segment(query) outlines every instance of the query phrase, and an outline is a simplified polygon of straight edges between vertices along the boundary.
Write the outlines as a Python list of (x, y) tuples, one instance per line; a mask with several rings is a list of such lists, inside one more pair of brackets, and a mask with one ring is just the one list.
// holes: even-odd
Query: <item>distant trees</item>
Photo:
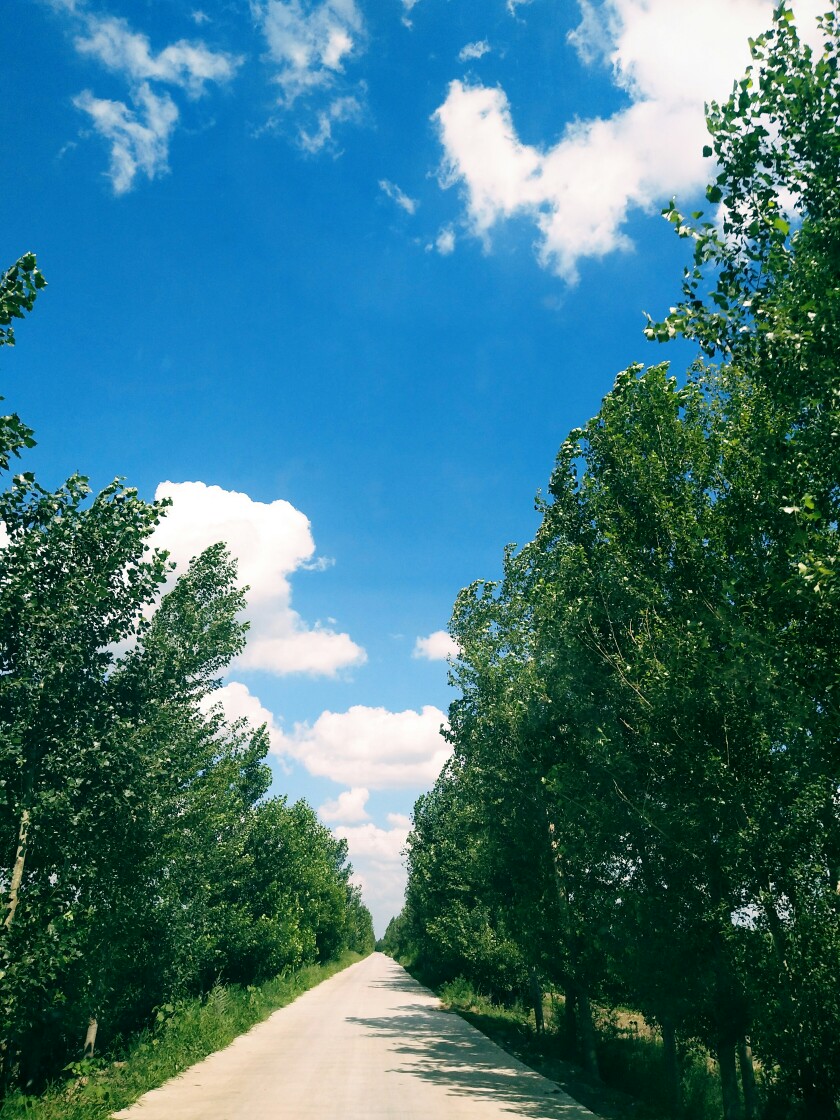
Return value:
[(753, 44), (753, 68), (724, 105), (712, 105), (707, 118), (720, 173), (706, 195), (721, 208), (720, 223), (665, 210), (678, 235), (694, 244), (681, 301), (662, 323), (648, 322), (650, 339), (684, 338), (697, 344), (700, 356), (682, 381), (661, 365), (625, 369), (594, 419), (570, 435), (560, 450), (535, 541), (506, 551), (502, 581), (475, 583), (458, 596), (450, 628), (462, 653), (452, 670), (461, 695), (449, 711), (454, 758), (415, 809), (406, 910), (389, 937), (440, 977), (463, 974), (487, 991), (522, 988), (524, 969), (534, 966), (565, 990), (569, 1025), (584, 1063), (595, 1069), (590, 1001), (630, 1003), (662, 1027), (666, 1076), (674, 1108), (679, 1106), (678, 1041), (702, 1040), (719, 1060), (725, 1120), (755, 1112), (751, 1050), (760, 1056), (768, 1110), (822, 1120), (837, 1116), (840, 1099), (840, 767), (838, 533), (840, 510), (840, 28), (834, 3), (822, 20), (825, 52), (816, 56), (799, 40), (789, 8), (778, 9), (772, 29)]
[[(306, 804), (266, 797), (271, 780), (266, 732), (228, 721), (211, 699), (220, 673), (244, 645), (246, 626), (238, 617), (245, 603), (232, 559), (221, 542), (198, 556), (166, 592), (167, 555), (149, 549), (148, 540), (167, 503), (148, 503), (118, 481), (93, 496), (85, 479), (75, 475), (54, 493), (44, 490), (30, 473), (22, 473), (0, 493), (0, 515), (6, 535), (0, 554), (0, 836), (5, 854), (0, 864), (0, 1086), (39, 1084), (83, 1049), (137, 1029), (164, 1002), (205, 991), (220, 980), (248, 984), (304, 963), (328, 959), (348, 947), (364, 952), (373, 946), (371, 919), (349, 879), (346, 844), (332, 836)], [(0, 278), (0, 344), (14, 342), (9, 323), (30, 309), (44, 281), (29, 253)], [(0, 468), (33, 442), (31, 432), (15, 415), (0, 419)]]

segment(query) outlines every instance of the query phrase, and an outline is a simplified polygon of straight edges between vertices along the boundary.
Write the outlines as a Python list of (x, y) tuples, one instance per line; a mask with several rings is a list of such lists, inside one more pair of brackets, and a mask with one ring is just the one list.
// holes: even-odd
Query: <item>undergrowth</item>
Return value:
[[(547, 999), (544, 1006), (545, 1032), (537, 1033), (533, 1014), (518, 1004), (504, 1008), (475, 990), (469, 982), (460, 977), (436, 988), (442, 1001), (503, 1048), (562, 1087), (570, 1095), (607, 1120), (662, 1120), (670, 1115), (666, 1102), (661, 1038), (638, 1016), (622, 1011), (600, 1012), (596, 1019), (597, 1049), (601, 1082), (591, 1077), (577, 1063), (577, 1055), (568, 1049), (564, 1029), (562, 996)], [(680, 1120), (718, 1120), (721, 1111), (719, 1082), (706, 1053), (697, 1048), (681, 1053), (683, 1108)]]
[(67, 1067), (65, 1080), (55, 1084), (38, 1097), (15, 1093), (0, 1103), (0, 1120), (103, 1120), (134, 1102), (138, 1097), (228, 1044), (244, 1032), (309, 989), (363, 957), (357, 953), (346, 952), (335, 960), (321, 965), (312, 965), (272, 979), (257, 987), (217, 986), (204, 998), (165, 1005), (157, 1011), (154, 1025), (130, 1040), (123, 1050), (104, 1056), (80, 1060)]

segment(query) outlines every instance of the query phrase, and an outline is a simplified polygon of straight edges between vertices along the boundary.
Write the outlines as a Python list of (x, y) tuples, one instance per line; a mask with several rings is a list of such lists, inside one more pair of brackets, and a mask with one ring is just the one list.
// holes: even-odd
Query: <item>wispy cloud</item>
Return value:
[(53, 8), (67, 17), (77, 52), (82, 56), (95, 61), (124, 80), (128, 89), (125, 99), (103, 99), (88, 88), (74, 98), (74, 105), (89, 117), (93, 130), (110, 145), (109, 177), (115, 194), (123, 194), (132, 189), (139, 174), (151, 180), (169, 171), (169, 145), (181, 113), (169, 90), (180, 90), (193, 100), (202, 97), (209, 83), (223, 84), (232, 80), (243, 61), (241, 56), (209, 48), (204, 42), (181, 39), (155, 52), (147, 35), (133, 29), (126, 19), (92, 12), (83, 0), (50, 0)]
[(251, 8), (268, 48), (267, 57), (274, 70), (273, 81), (280, 90), (277, 106), (283, 115), (270, 123), (274, 128), (283, 120), (293, 120), (300, 148), (310, 153), (336, 149), (335, 131), (337, 126), (349, 122), (360, 122), (364, 116), (365, 87), (363, 82), (351, 80), (346, 73), (346, 65), (363, 52), (366, 39), (364, 21), (355, 0), (321, 0), (305, 4), (298, 0), (252, 0)]
[(463, 62), (479, 59), (492, 50), (491, 46), (486, 39), (466, 44), (460, 51), (458, 57)]
[(345, 62), (358, 50), (364, 31), (363, 20), (354, 0), (324, 0), (306, 9), (299, 0), (263, 0), (252, 5), (265, 37), (270, 57), (277, 67), (275, 79), (282, 90), (286, 103), (290, 104), (303, 94), (315, 88), (333, 85), (338, 75), (343, 74)]
[(335, 97), (325, 108), (316, 112), (316, 125), (311, 131), (302, 126), (298, 133), (298, 142), (303, 149), (311, 154), (316, 154), (325, 149), (335, 149), (334, 127), (344, 122), (361, 120), (363, 113), (362, 103), (354, 96)]
[(396, 184), (388, 180), (382, 179), (378, 184), (383, 193), (397, 205), (409, 214), (413, 215), (416, 211), (418, 206), (418, 202), (410, 197)]
[(75, 37), (74, 43), (78, 52), (96, 59), (111, 71), (119, 74), (134, 85), (155, 81), (184, 89), (192, 98), (203, 94), (207, 82), (223, 83), (232, 79), (243, 60), (240, 56), (212, 50), (202, 43), (180, 40), (167, 46), (155, 55), (147, 36), (132, 30), (126, 20), (113, 17), (97, 17), (90, 15), (86, 17), (86, 32)]
[(169, 171), (168, 161), (169, 141), (178, 119), (179, 111), (168, 94), (157, 95), (144, 83), (134, 92), (132, 109), (123, 102), (97, 98), (88, 89), (75, 97), (73, 103), (81, 111), (87, 114), (95, 131), (110, 144), (110, 162), (108, 174), (115, 194), (122, 195), (131, 189), (139, 172), (152, 181)]

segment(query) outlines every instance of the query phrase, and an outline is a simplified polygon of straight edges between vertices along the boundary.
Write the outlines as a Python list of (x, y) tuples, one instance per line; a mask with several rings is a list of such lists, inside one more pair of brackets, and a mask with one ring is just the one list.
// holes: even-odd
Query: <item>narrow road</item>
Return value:
[(307, 992), (228, 1046), (115, 1115), (126, 1120), (316, 1120), (507, 1120), (511, 1116), (542, 1120), (596, 1120), (594, 1114), (535, 1072), (510, 1056), (457, 1016), (442, 1009), (438, 1000), (388, 957), (378, 952)]

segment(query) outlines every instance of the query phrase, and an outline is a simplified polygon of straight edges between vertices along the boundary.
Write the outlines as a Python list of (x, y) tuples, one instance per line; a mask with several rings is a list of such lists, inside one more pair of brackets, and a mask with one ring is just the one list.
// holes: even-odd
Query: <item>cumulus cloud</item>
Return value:
[[(610, 117), (569, 121), (559, 141), (549, 148), (527, 144), (518, 137), (510, 104), (503, 89), (453, 81), (434, 118), (443, 148), (441, 184), (462, 188), (470, 230), (486, 242), (494, 225), (515, 216), (530, 216), (537, 230), (537, 250), (540, 263), (572, 283), (576, 278), (578, 261), (631, 247), (624, 227), (632, 209), (651, 210), (673, 194), (687, 194), (704, 186), (710, 172), (701, 155), (706, 136), (703, 106), (706, 100), (724, 97), (749, 63), (748, 37), (766, 28), (772, 15), (772, 0), (709, 0), (701, 6), (684, 0), (578, 0), (582, 19), (569, 38), (584, 64), (605, 63), (611, 70), (615, 84), (627, 93), (631, 103)], [(807, 32), (822, 0), (802, 0), (796, 13)]]
[(438, 630), (425, 637), (417, 637), (412, 654), (413, 657), (433, 661), (443, 661), (450, 657), (457, 657), (459, 653), (459, 647), (447, 632), (443, 630)]
[(152, 51), (148, 37), (132, 30), (126, 20), (120, 18), (87, 16), (85, 32), (74, 39), (78, 53), (95, 58), (111, 71), (121, 74), (132, 83), (138, 84), (154, 80), (182, 88), (194, 97), (201, 96), (207, 82), (225, 83), (233, 77), (243, 59), (224, 52), (211, 50), (204, 43), (181, 40), (167, 46), (156, 54)]
[(206, 711), (218, 703), (228, 720), (232, 722), (242, 719), (246, 719), (254, 731), (265, 724), (271, 748), (278, 747), (281, 741), (282, 733), (273, 713), (264, 707), (258, 698), (252, 694), (244, 684), (237, 682), (229, 682), (203, 699), (202, 706)]
[(355, 787), (340, 793), (336, 799), (328, 801), (318, 808), (318, 812), (324, 822), (340, 822), (344, 824), (352, 824), (369, 819), (365, 806), (369, 798), (369, 791), (362, 787)]
[(409, 818), (396, 814), (388, 814), (389, 828), (384, 829), (372, 823), (338, 826), (333, 831), (339, 837), (347, 840), (349, 857), (354, 869), (354, 880), (361, 886), (365, 903), (371, 911), (378, 934), (382, 934), (389, 919), (399, 913), (403, 906), (406, 878), (403, 854), (410, 826)]
[(479, 59), (490, 52), (491, 48), (488, 40), (481, 40), (475, 42), (469, 43), (464, 46), (459, 53), (459, 60), (463, 62), (471, 60)]
[(219, 540), (225, 541), (238, 564), (240, 581), (250, 587), (246, 614), (251, 626), (245, 651), (235, 662), (235, 666), (280, 674), (299, 673), (334, 676), (341, 670), (365, 662), (366, 652), (345, 633), (337, 632), (325, 625), (307, 626), (291, 605), (290, 576), (297, 570), (311, 566), (315, 547), (308, 518), (284, 499), (261, 504), (244, 494), (197, 482), (175, 483), (166, 482), (157, 487), (156, 499), (171, 498), (172, 506), (152, 537), (153, 546), (167, 549), (182, 571), (191, 558)]
[(364, 30), (362, 17), (354, 0), (325, 0), (306, 7), (298, 0), (267, 0), (252, 4), (266, 40), (270, 57), (278, 68), (276, 78), (287, 103), (291, 103), (304, 93), (314, 88), (333, 84), (337, 75), (343, 72), (345, 62), (357, 51)]
[(73, 99), (74, 106), (89, 116), (93, 129), (110, 144), (110, 161), (108, 174), (115, 194), (122, 195), (131, 189), (139, 172), (151, 181), (168, 172), (169, 141), (178, 119), (179, 111), (168, 94), (156, 95), (145, 82), (136, 91), (133, 98), (134, 109), (123, 102), (98, 98), (88, 89)]
[(417, 201), (405, 194), (398, 185), (388, 180), (382, 179), (378, 184), (383, 193), (397, 205), (409, 214), (413, 215), (416, 211), (418, 205)]
[(302, 764), (312, 775), (328, 778), (343, 785), (376, 789), (417, 787), (428, 788), (435, 780), (452, 749), (439, 732), (446, 717), (437, 707), (425, 706), (420, 713), (413, 711), (391, 712), (383, 708), (357, 705), (342, 713), (324, 711), (314, 723), (296, 723), (292, 731), (283, 735), (274, 749)]

